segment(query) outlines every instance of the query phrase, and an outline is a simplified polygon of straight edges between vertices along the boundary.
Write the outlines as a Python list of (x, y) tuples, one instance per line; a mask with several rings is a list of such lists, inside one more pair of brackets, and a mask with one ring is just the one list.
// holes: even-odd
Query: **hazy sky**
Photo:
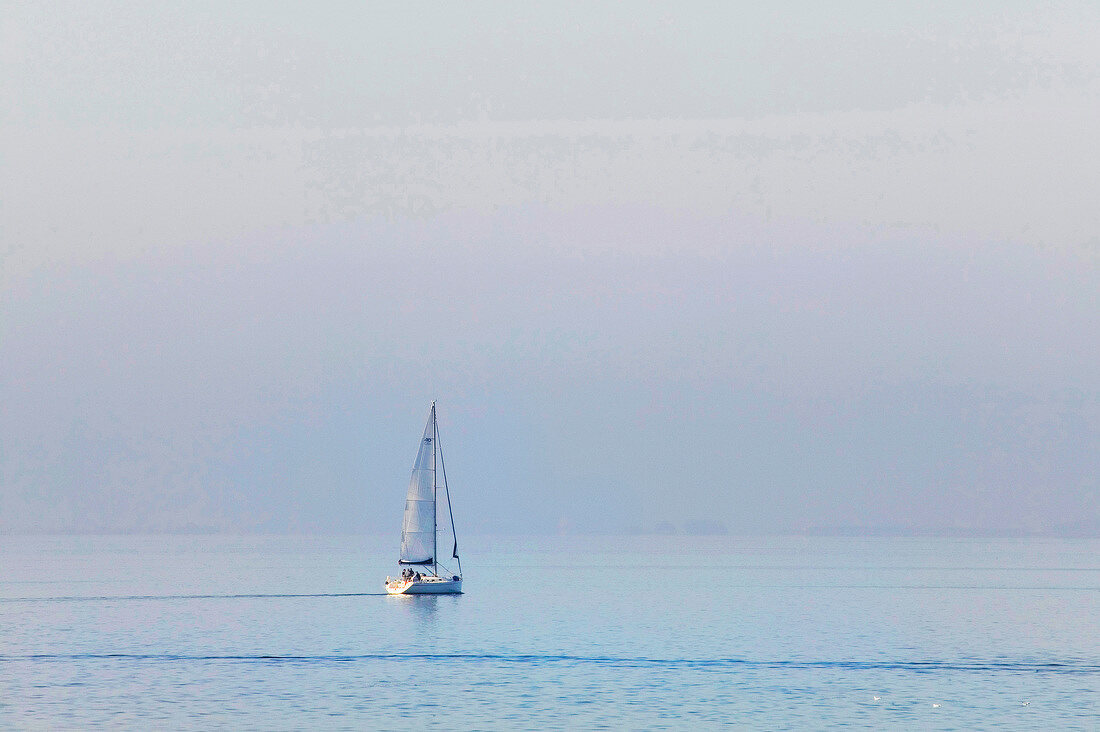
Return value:
[(787, 532), (841, 526), (942, 530), (1036, 530), (1100, 524), (1100, 12), (1096, 3), (626, 3), (282, 4), (0, 3), (0, 531), (399, 531), (406, 484), (430, 401), (436, 398), (460, 531), (618, 531), (710, 520), (737, 532)]

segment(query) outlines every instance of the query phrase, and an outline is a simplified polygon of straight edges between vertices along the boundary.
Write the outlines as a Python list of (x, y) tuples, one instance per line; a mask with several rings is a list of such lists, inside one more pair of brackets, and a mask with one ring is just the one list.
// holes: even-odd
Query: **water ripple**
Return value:
[(142, 662), (216, 662), (316, 664), (387, 661), (400, 662), (434, 662), (541, 665), (546, 664), (589, 665), (630, 668), (765, 669), (836, 669), (858, 671), (891, 670), (915, 672), (981, 672), (1080, 674), (1100, 674), (1100, 664), (1069, 661), (949, 661), (927, 660), (900, 661), (820, 660), (757, 660), (738, 658), (718, 658), (706, 659), (592, 656), (545, 654), (394, 654), (321, 655), (165, 654), (91, 653), (87, 654), (36, 654), (0, 656), (0, 663), (21, 662), (129, 661)]

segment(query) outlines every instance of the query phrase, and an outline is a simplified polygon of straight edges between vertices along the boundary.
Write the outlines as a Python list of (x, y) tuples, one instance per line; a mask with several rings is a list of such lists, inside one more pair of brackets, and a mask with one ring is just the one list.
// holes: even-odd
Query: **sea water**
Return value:
[(573, 537), (463, 538), (464, 596), (386, 597), (381, 588), (387, 574), (396, 574), (394, 540), (357, 537), (155, 537), (8, 537), (0, 539), (0, 727), (465, 729), (858, 728), (889, 729), (1100, 729), (1100, 543), (1094, 540), (891, 538)]

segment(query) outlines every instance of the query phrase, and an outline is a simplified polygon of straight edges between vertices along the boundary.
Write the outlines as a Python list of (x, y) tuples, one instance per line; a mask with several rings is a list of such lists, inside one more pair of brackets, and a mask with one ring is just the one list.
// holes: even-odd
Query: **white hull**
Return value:
[(429, 577), (418, 580), (394, 580), (387, 578), (386, 589), (389, 594), (395, 595), (454, 594), (462, 594), (462, 579), (457, 580)]

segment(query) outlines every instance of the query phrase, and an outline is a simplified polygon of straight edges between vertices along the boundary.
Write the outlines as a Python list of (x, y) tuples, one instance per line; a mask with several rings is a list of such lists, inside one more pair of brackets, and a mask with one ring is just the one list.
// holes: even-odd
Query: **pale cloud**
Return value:
[(1100, 184), (1100, 148), (1091, 144), (1094, 119), (1100, 119), (1100, 93), (1034, 91), (1019, 98), (949, 106), (923, 104), (892, 111), (856, 111), (750, 119), (475, 122), (395, 128), (237, 130), (8, 132), (5, 185), (8, 274), (47, 258), (133, 252), (152, 247), (237, 238), (246, 233), (362, 218), (417, 218), (459, 211), (487, 215), (504, 208), (538, 205), (565, 210), (610, 206), (645, 206), (706, 216), (786, 220), (804, 225), (858, 226), (872, 230), (919, 229), (938, 235), (1078, 250), (1094, 258), (1100, 235), (1100, 213), (1091, 194)]

